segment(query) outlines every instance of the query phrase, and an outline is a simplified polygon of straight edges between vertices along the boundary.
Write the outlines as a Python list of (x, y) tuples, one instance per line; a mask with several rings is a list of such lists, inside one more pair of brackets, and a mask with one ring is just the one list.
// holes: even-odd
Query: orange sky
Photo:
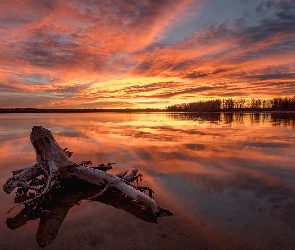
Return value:
[(268, 98), (276, 96), (295, 96), (295, 0), (250, 0), (246, 1), (218, 0), (162, 0), (127, 1), (117, 0), (105, 1), (83, 0), (36, 0), (16, 1), (1, 0), (0, 5), (0, 107), (74, 108), (132, 108), (157, 107), (162, 108), (172, 104), (196, 101), (201, 99), (228, 98)]

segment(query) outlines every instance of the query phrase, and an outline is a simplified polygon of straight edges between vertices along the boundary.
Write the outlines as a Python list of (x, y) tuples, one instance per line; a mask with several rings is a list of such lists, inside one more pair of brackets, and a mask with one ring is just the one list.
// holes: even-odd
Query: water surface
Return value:
[[(94, 113), (90, 114), (0, 114), (0, 180), (3, 184), (11, 175), (11, 171), (29, 166), (35, 161), (35, 153), (29, 138), (32, 126), (40, 125), (51, 130), (60, 146), (74, 152), (73, 161), (91, 160), (95, 164), (115, 162), (113, 173), (136, 166), (143, 175), (143, 184), (153, 188), (156, 202), (159, 206), (168, 208), (176, 214), (172, 217), (159, 218), (158, 224), (148, 223), (122, 210), (97, 202), (84, 202), (71, 208), (59, 230), (56, 239), (45, 249), (219, 249), (294, 249), (295, 217), (295, 147), (294, 114), (244, 114), (216, 113), (212, 114), (160, 113)], [(15, 230), (10, 230), (5, 223), (7, 218), (16, 216), (23, 207), (18, 207), (9, 214), (5, 213), (13, 204), (14, 194), (7, 195), (1, 190), (0, 223), (0, 249), (39, 249), (36, 238), (39, 219), (33, 220)]]

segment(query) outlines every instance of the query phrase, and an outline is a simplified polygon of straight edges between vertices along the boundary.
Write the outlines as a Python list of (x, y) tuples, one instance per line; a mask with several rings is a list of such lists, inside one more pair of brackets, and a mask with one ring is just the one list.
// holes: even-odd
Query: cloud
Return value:
[(0, 106), (3, 107), (24, 107), (28, 108), (33, 107), (40, 107), (38, 108), (44, 107), (48, 107), (48, 103), (53, 101), (55, 99), (59, 99), (56, 97), (42, 94), (38, 93), (31, 93), (29, 94), (25, 92), (24, 93), (20, 93), (4, 92), (1, 91), (0, 98)]
[(249, 76), (249, 78), (253, 79), (264, 80), (281, 79), (293, 79), (295, 75), (295, 73), (285, 73), (275, 72), (277, 73), (273, 73), (256, 75)]
[(89, 88), (92, 84), (93, 83), (87, 83), (85, 84), (67, 85), (53, 85), (52, 88), (47, 90), (47, 92), (49, 92), (62, 93), (63, 95), (68, 94), (72, 95), (75, 94), (79, 93), (84, 90)]
[(158, 82), (156, 83), (152, 83), (140, 85), (134, 85), (123, 88), (122, 90), (124, 93), (125, 94), (136, 94), (148, 92), (152, 92), (155, 90), (171, 89), (172, 88), (177, 86), (177, 83), (173, 82)]
[(194, 94), (203, 92), (207, 90), (214, 88), (215, 87), (207, 86), (200, 86), (202, 87), (188, 88), (173, 92), (169, 91), (168, 93), (162, 93), (154, 95), (153, 97), (162, 98), (170, 98), (176, 96), (182, 95), (185, 94), (189, 94), (194, 93)]
[[(162, 50), (158, 49), (151, 51), (145, 57), (143, 54), (141, 63), (148, 62), (149, 66), (146, 71), (146, 74), (153, 74), (165, 76), (176, 76), (181, 78), (198, 79), (194, 84), (198, 86), (205, 83), (209, 84), (218, 81), (229, 82), (237, 84), (249, 84), (249, 79), (258, 80), (268, 80), (269, 78), (286, 79), (293, 79), (294, 65), (290, 64), (294, 55), (292, 48), (295, 44), (294, 28), (295, 24), (295, 8), (290, 1), (281, 1), (276, 4), (264, 3), (272, 15), (266, 18), (261, 14), (254, 26), (249, 26), (245, 20), (238, 19), (234, 20), (229, 20), (224, 23), (214, 23), (205, 27), (183, 41), (171, 45)], [(274, 72), (266, 75), (262, 73), (272, 66)], [(287, 64), (291, 65), (287, 71), (276, 71), (275, 68), (282, 70)], [(165, 97), (172, 97), (175, 93), (171, 93)], [(290, 94), (295, 92), (290, 88)], [(246, 88), (243, 95), (247, 95)], [(196, 91), (200, 88), (196, 86)], [(271, 95), (270, 91), (267, 95)]]
[[(26, 1), (5, 1), (0, 2), (0, 88), (7, 93), (42, 93), (54, 100), (47, 105), (52, 106), (56, 102), (55, 98), (70, 97), (81, 100), (81, 105), (93, 105), (95, 98), (105, 98), (112, 102), (124, 102), (127, 98), (139, 104), (140, 99), (156, 98), (170, 101), (187, 99), (188, 94), (194, 100), (208, 96), (215, 97), (249, 96), (260, 97), (272, 96), (276, 84), (283, 87), (275, 90), (281, 94), (295, 95), (294, 84), (295, 9), (293, 1), (284, 0), (258, 1), (241, 1), (234, 4), (237, 11), (222, 16), (223, 11), (209, 20), (198, 20), (208, 13), (219, 13), (215, 8), (218, 0), (205, 2), (194, 0), (174, 1), (170, 0), (124, 1), (61, 0), (45, 1), (30, 0)], [(135, 82), (128, 79), (143, 79), (148, 80)], [(179, 29), (188, 25), (184, 33)], [(231, 3), (224, 1), (224, 8)]]
[(194, 71), (196, 72), (192, 72), (186, 75), (185, 78), (196, 79), (205, 77), (209, 74), (204, 72), (200, 72)]

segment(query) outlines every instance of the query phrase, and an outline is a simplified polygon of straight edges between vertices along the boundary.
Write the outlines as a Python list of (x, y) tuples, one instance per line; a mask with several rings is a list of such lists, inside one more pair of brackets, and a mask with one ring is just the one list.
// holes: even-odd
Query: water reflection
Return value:
[[(80, 206), (71, 209), (63, 223), (55, 241), (48, 245), (49, 249), (58, 249), (61, 245), (65, 248), (81, 247), (92, 249), (94, 242), (104, 249), (115, 249), (117, 245), (126, 250), (132, 243), (134, 248), (149, 249), (238, 249), (293, 249), (295, 245), (294, 235), (295, 215), (295, 139), (293, 114), (272, 114), (268, 113), (244, 114), (219, 113), (211, 114), (165, 114), (77, 114), (73, 116), (69, 114), (33, 114), (28, 120), (24, 117), (0, 117), (0, 139), (1, 155), (0, 178), (3, 184), (10, 176), (12, 170), (27, 166), (34, 162), (35, 153), (29, 142), (29, 134), (33, 125), (41, 125), (51, 130), (60, 145), (74, 152), (73, 161), (91, 160), (95, 165), (104, 162), (115, 162), (117, 171), (136, 166), (144, 176), (145, 183), (155, 191), (157, 203), (170, 208), (177, 215), (167, 220), (163, 219), (159, 225), (144, 222), (129, 214), (99, 206), (91, 208)], [(0, 247), (15, 249), (16, 245), (5, 239), (13, 236), (12, 231), (7, 231), (5, 226), (1, 226)], [(0, 193), (1, 202), (0, 213), (2, 221), (7, 219), (3, 216), (12, 204), (11, 198)], [(35, 234), (33, 224), (26, 223), (26, 230), (18, 233), (28, 238)], [(76, 238), (74, 232), (68, 233), (70, 227), (80, 236)], [(134, 236), (134, 230), (125, 229), (136, 228), (136, 240)], [(26, 247), (22, 242), (18, 241), (18, 245)], [(36, 249), (35, 245), (31, 244), (30, 249)], [(103, 212), (103, 217), (99, 215), (98, 210)]]
[[(57, 189), (52, 189), (45, 197), (41, 203), (36, 204), (29, 206), (27, 206), (18, 213), (15, 217), (6, 219), (7, 226), (12, 230), (18, 229), (20, 227), (25, 225), (28, 221), (35, 220), (40, 218), (38, 229), (36, 235), (37, 242), (40, 247), (44, 247), (50, 244), (55, 239), (60, 228), (70, 209), (75, 205), (79, 205), (82, 200), (86, 200), (102, 191), (102, 188), (74, 178), (62, 181), (60, 184), (62, 186)], [(94, 202), (100, 202), (125, 211), (144, 221), (153, 223), (157, 223), (157, 218), (152, 215), (144, 206), (128, 197), (126, 195), (114, 188), (110, 188), (105, 194), (97, 198)], [(157, 217), (172, 215), (168, 210), (159, 208), (160, 212)], [(17, 198), (20, 199), (19, 195)]]
[(280, 112), (272, 113), (230, 113), (232, 112), (226, 113), (221, 113), (218, 112), (214, 113), (170, 113), (169, 116), (173, 119), (186, 120), (190, 120), (194, 121), (203, 122), (219, 123), (219, 122), (227, 124), (236, 123), (245, 124), (243, 123), (257, 124), (270, 123), (274, 126), (278, 126), (291, 127), (294, 129), (295, 119), (295, 113), (291, 112), (279, 113)]

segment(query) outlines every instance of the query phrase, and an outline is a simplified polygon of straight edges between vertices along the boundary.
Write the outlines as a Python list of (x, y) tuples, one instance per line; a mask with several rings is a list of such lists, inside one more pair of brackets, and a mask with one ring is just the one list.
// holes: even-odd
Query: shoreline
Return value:
[(157, 109), (47, 109), (25, 108), (0, 108), (0, 114), (9, 113), (181, 113), (179, 114), (184, 113), (190, 114), (188, 113), (196, 114), (201, 113), (199, 114), (218, 113), (274, 113), (295, 114), (295, 110), (250, 110), (252, 109), (244, 110), (231, 110), (209, 111), (172, 111)]

